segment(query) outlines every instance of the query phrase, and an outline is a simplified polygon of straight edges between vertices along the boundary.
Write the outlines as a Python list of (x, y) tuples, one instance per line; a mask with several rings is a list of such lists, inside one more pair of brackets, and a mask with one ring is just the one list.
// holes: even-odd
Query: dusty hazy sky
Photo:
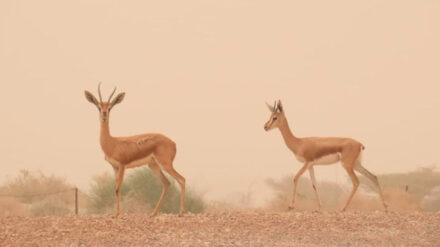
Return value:
[[(174, 167), (187, 178), (189, 184), (205, 192), (212, 198), (232, 197), (236, 193), (248, 190), (252, 184), (262, 184), (265, 178), (278, 178), (297, 171), (300, 165), (284, 145), (278, 131), (265, 133), (262, 126), (270, 115), (263, 102), (282, 98), (292, 128), (298, 136), (343, 136), (355, 138), (365, 144), (364, 165), (375, 173), (402, 172), (439, 163), (440, 115), (440, 1), (431, 0), (359, 1), (279, 1), (237, 0), (208, 1), (204, 0), (178, 1), (73, 1), (43, 0), (37, 1), (1, 0), (0, 5), (0, 80), (2, 93), (0, 99), (0, 147), (1, 153), (0, 182), (15, 176), (20, 169), (38, 170), (66, 177), (69, 182), (87, 189), (93, 175), (112, 171), (99, 147), (99, 126), (97, 109), (85, 100), (83, 92), (86, 88), (96, 94), (97, 82), (102, 81), (105, 98), (115, 85), (127, 93), (125, 101), (113, 110), (110, 126), (113, 135), (122, 136), (148, 132), (161, 132), (175, 140), (179, 147)], [(316, 169), (318, 179), (344, 180), (344, 172), (339, 164), (331, 167)]]

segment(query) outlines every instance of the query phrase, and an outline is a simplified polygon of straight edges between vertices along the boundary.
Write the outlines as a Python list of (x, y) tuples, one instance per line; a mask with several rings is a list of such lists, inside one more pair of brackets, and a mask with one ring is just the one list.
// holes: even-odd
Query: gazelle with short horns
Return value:
[(106, 159), (114, 169), (116, 186), (116, 198), (115, 217), (119, 216), (120, 207), (119, 205), (120, 201), (121, 187), (124, 176), (125, 169), (147, 165), (163, 184), (162, 193), (156, 206), (151, 215), (155, 216), (159, 211), (164, 198), (169, 190), (170, 183), (164, 174), (165, 171), (177, 180), (181, 188), (180, 215), (181, 217), (184, 213), (185, 178), (178, 173), (173, 167), (173, 163), (176, 153), (176, 144), (170, 139), (162, 134), (152, 133), (126, 137), (114, 137), (110, 135), (109, 124), (110, 110), (117, 104), (121, 103), (124, 99), (125, 93), (120, 93), (112, 101), (112, 97), (117, 89), (115, 88), (106, 103), (102, 101), (100, 86), (100, 82), (98, 86), (99, 102), (90, 92), (85, 91), (86, 99), (97, 107), (100, 113), (100, 123), (101, 127), (100, 136), (100, 143)]
[(353, 188), (342, 210), (343, 212), (351, 201), (359, 185), (359, 181), (354, 171), (361, 173), (373, 182), (377, 188), (385, 210), (387, 210), (387, 204), (385, 203), (381, 187), (376, 176), (363, 167), (361, 163), (361, 156), (364, 146), (359, 142), (353, 139), (349, 138), (329, 137), (331, 138), (316, 137), (298, 138), (292, 133), (288, 124), (281, 101), (274, 102), (274, 106), (267, 104), (271, 113), (270, 119), (265, 124), (264, 129), (268, 131), (275, 128), (279, 129), (287, 146), (294, 154), (299, 161), (303, 163), (303, 167), (298, 171), (293, 180), (293, 193), (289, 208), (293, 210), (296, 196), (297, 183), (301, 175), (308, 169), (317, 200), (319, 208), (321, 210), (321, 202), (319, 197), (317, 185), (314, 173), (314, 165), (328, 165), (336, 163), (340, 161), (353, 182)]

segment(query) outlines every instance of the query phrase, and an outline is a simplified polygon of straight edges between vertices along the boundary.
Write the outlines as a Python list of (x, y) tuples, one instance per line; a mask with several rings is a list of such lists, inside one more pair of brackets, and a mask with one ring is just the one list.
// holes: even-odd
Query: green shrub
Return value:
[[(121, 212), (131, 212), (142, 213), (151, 212), (158, 201), (162, 191), (162, 185), (159, 179), (147, 168), (138, 168), (134, 173), (126, 177), (122, 185), (121, 198)], [(90, 200), (88, 212), (92, 213), (113, 213), (115, 204), (115, 180), (113, 176), (107, 174), (94, 179), (89, 195)], [(180, 191), (173, 178), (167, 176), (171, 184), (167, 194), (162, 205), (160, 212), (167, 213), (178, 213), (180, 206)], [(185, 206), (186, 212), (199, 213), (205, 210), (206, 205), (202, 198), (196, 193), (188, 188), (186, 188), (185, 199)]]
[[(88, 213), (109, 213), (113, 212), (113, 210), (116, 198), (115, 193), (115, 181), (114, 176), (107, 174), (103, 174), (105, 175), (98, 176), (94, 178), (90, 189), (89, 198)], [(127, 185), (123, 182), (121, 193), (122, 197), (126, 194), (127, 190)]]

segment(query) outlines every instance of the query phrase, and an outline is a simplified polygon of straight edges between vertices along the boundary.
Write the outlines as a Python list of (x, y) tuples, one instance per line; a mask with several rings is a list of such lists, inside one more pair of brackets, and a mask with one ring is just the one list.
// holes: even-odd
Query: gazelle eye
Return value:
[(273, 117), (273, 120), (277, 120), (277, 117)]

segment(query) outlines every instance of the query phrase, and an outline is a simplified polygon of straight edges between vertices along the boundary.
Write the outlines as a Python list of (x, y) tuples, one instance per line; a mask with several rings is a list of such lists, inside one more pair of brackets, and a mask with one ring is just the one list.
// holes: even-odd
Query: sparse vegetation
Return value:
[[(410, 209), (417, 210), (436, 211), (440, 210), (440, 193), (438, 193), (437, 189), (440, 185), (440, 171), (436, 170), (435, 166), (425, 167), (405, 173), (397, 173), (385, 174), (378, 176), (378, 178), (384, 190), (388, 192), (386, 196), (390, 197), (391, 201), (400, 201), (400, 207), (407, 207)], [(361, 183), (365, 184), (366, 191), (375, 191), (374, 185), (364, 177), (360, 177)], [(394, 193), (390, 193), (391, 190)]]
[[(407, 173), (396, 173), (379, 175), (378, 178), (384, 190), (384, 196), (392, 211), (412, 211), (417, 210), (436, 211), (440, 211), (440, 172), (432, 168), (423, 168)], [(323, 206), (323, 210), (339, 210), (346, 199), (351, 189), (351, 182), (345, 185), (341, 185), (330, 182), (324, 181), (318, 183), (319, 193)], [(359, 174), (361, 185), (352, 202), (348, 208), (362, 211), (383, 210), (375, 186), (366, 178)], [(291, 196), (293, 184), (292, 182), (293, 174), (279, 180), (267, 179), (266, 184), (276, 192), (276, 197), (267, 205), (268, 209), (278, 211), (286, 211)], [(295, 210), (312, 210), (317, 209), (317, 205), (315, 195), (309, 178), (302, 176), (298, 183), (298, 192)]]
[[(131, 175), (126, 177), (123, 183), (121, 194), (122, 199), (121, 212), (127, 212), (144, 213), (152, 211), (156, 204), (161, 194), (162, 189), (162, 185), (156, 176), (147, 168), (139, 168), (136, 172)], [(88, 211), (91, 213), (108, 213), (113, 212), (115, 201), (115, 184), (114, 177), (108, 174), (95, 178), (89, 194), (90, 200)], [(170, 188), (161, 208), (161, 212), (168, 213), (178, 213), (180, 200), (180, 192), (172, 178), (169, 178), (171, 184)], [(202, 197), (187, 187), (185, 201), (186, 212), (197, 213), (203, 212), (206, 207)]]
[[(74, 201), (73, 186), (68, 184), (63, 178), (45, 175), (40, 172), (30, 172), (24, 169), (17, 177), (6, 182), (0, 189), (0, 195), (14, 195), (14, 197), (0, 197), (0, 215), (65, 215), (74, 213)], [(398, 173), (379, 175), (379, 180), (384, 189), (384, 195), (391, 211), (440, 211), (440, 172), (433, 168), (423, 168), (407, 173)], [(152, 174), (148, 168), (140, 168), (126, 178), (123, 184), (122, 193), (121, 210), (126, 213), (150, 213), (160, 197), (162, 186), (157, 178)], [(113, 214), (115, 202), (115, 182), (113, 174), (104, 174), (94, 178), (89, 194), (80, 193), (80, 213), (107, 214)], [(345, 201), (351, 189), (350, 182), (343, 185), (321, 180), (318, 184), (320, 196), (324, 210), (331, 211), (339, 211)], [(348, 209), (365, 211), (382, 210), (379, 197), (373, 184), (360, 174), (361, 186)], [(265, 209), (269, 211), (286, 211), (292, 192), (292, 175), (277, 180), (269, 179), (265, 182), (275, 193), (274, 197), (267, 205)], [(240, 211), (241, 207), (235, 206), (227, 202), (212, 202), (206, 203), (200, 195), (188, 188), (186, 194), (186, 212), (198, 213), (206, 211), (211, 212), (223, 212)], [(316, 199), (310, 181), (307, 177), (303, 177), (299, 180), (296, 207), (297, 211), (311, 211), (317, 209)], [(168, 178), (172, 183), (168, 194), (164, 201), (161, 212), (166, 213), (177, 213), (179, 209), (180, 190), (172, 178)], [(252, 194), (248, 193), (245, 198), (252, 198)], [(65, 192), (52, 194), (61, 191)]]
[[(275, 198), (269, 202), (268, 207), (269, 210), (280, 211), (286, 211), (292, 195), (293, 183), (293, 175), (283, 177), (279, 180), (270, 179), (266, 180), (266, 184), (276, 192)], [(344, 187), (335, 183), (324, 181), (318, 182), (319, 193), (323, 208), (326, 210), (335, 210), (339, 208), (341, 204), (341, 197), (347, 193)], [(296, 210), (313, 210), (318, 209), (315, 196), (310, 179), (302, 176), (298, 183), (298, 192), (295, 206)]]
[[(0, 207), (1, 215), (31, 215), (35, 216), (50, 215), (65, 215), (74, 213), (74, 186), (70, 185), (62, 178), (54, 176), (48, 176), (40, 172), (31, 172), (26, 170), (22, 170), (17, 177), (6, 182), (0, 189)], [(122, 189), (122, 200), (121, 205), (123, 212), (132, 213), (144, 213), (151, 212), (161, 194), (162, 186), (157, 178), (152, 174), (148, 168), (141, 168), (125, 179)], [(79, 192), (80, 213), (84, 213), (86, 208), (87, 213), (95, 213), (102, 214), (113, 213), (115, 202), (115, 182), (114, 177), (108, 174), (105, 174), (94, 178), (89, 195)], [(164, 201), (161, 212), (168, 213), (177, 213), (179, 209), (180, 197), (180, 192), (173, 181), (167, 196)], [(199, 213), (204, 211), (206, 205), (202, 198), (195, 192), (187, 188), (185, 200), (186, 212)]]
[[(114, 177), (107, 173), (106, 174), (95, 176), (91, 185), (90, 191), (88, 195), (89, 195), (89, 202), (87, 208), (87, 213), (109, 213), (113, 211), (115, 200), (115, 181)], [(123, 199), (126, 194), (127, 190), (127, 184), (123, 182), (121, 193)]]
[[(0, 198), (0, 207), (3, 214), (9, 214), (32, 215), (36, 216), (43, 215), (57, 215), (72, 214), (74, 211), (74, 195), (73, 186), (69, 185), (63, 178), (57, 177), (52, 175), (48, 176), (40, 172), (31, 172), (26, 170), (22, 170), (17, 177), (5, 183), (0, 189), (3, 195), (11, 195), (11, 197), (4, 197)], [(84, 199), (84, 195), (80, 194), (81, 198)]]
[[(398, 188), (406, 191), (421, 198), (425, 196), (430, 193), (432, 189), (440, 185), (440, 172), (436, 171), (435, 167), (424, 167), (416, 170), (404, 173), (392, 173), (379, 175), (378, 178), (381, 184), (384, 189), (391, 188)], [(362, 176), (359, 176), (360, 182), (368, 186), (365, 188), (370, 191), (376, 191), (375, 187), (369, 180)]]

